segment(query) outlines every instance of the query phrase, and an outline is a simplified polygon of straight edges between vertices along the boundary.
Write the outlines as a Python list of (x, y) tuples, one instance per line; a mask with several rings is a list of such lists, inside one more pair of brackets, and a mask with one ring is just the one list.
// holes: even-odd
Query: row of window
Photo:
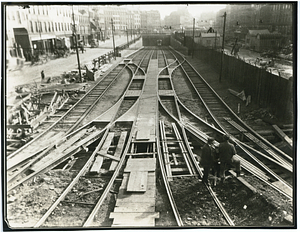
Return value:
[(30, 21), (30, 32), (34, 33), (37, 32), (47, 32), (70, 31), (72, 27), (72, 24), (70, 23), (65, 23), (43, 22), (34, 22)]

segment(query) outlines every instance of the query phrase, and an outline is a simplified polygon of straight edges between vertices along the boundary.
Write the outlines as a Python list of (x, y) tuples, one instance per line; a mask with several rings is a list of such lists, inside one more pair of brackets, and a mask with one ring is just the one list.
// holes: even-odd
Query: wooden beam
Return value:
[(111, 159), (118, 162), (120, 161), (120, 158), (118, 158), (112, 155), (106, 154), (101, 153), (97, 152), (98, 155)]
[(280, 128), (276, 125), (272, 125), (279, 137), (288, 144), (291, 149), (293, 146), (293, 142)]
[(15, 125), (8, 125), (6, 126), (8, 130), (9, 129), (19, 129), (20, 128), (21, 129), (32, 128), (31, 125), (25, 124), (20, 124), (22, 125), (18, 124), (13, 124)]
[[(106, 138), (106, 139), (100, 151), (96, 153), (106, 155), (112, 141), (114, 137), (114, 132), (110, 132)], [(95, 159), (95, 161), (90, 170), (90, 172), (95, 173), (99, 173), (103, 163), (103, 157), (102, 155), (98, 155)]]
[(131, 171), (130, 173), (128, 182), (127, 187), (127, 191), (132, 192), (145, 192), (147, 188), (147, 183), (148, 171)]
[[(127, 134), (126, 130), (125, 132), (124, 130), (123, 133), (122, 131), (119, 139), (118, 144), (115, 151), (114, 156), (115, 157), (119, 159), (120, 159), (122, 153), (126, 138)], [(110, 166), (109, 171), (114, 171), (117, 165), (117, 162), (113, 161), (112, 162)]]

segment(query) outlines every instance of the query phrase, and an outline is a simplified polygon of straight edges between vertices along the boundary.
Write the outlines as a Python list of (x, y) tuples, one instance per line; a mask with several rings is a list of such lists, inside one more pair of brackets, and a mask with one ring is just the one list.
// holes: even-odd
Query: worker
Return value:
[(223, 138), (224, 142), (220, 143), (218, 150), (219, 152), (220, 162), (221, 182), (222, 183), (224, 183), (225, 179), (225, 173), (227, 166), (235, 166), (237, 176), (240, 176), (241, 171), (240, 162), (240, 160), (235, 156), (237, 155), (236, 150), (233, 144), (230, 143), (229, 140), (230, 139), (228, 135), (224, 135)]
[(210, 184), (208, 181), (208, 176), (210, 171), (213, 167), (215, 163), (215, 150), (213, 145), (214, 139), (213, 137), (208, 137), (207, 142), (203, 147), (202, 150), (201, 158), (200, 162), (204, 169), (204, 174), (202, 179), (203, 183), (206, 183), (207, 185), (211, 185)]
[(42, 70), (41, 73), (41, 80), (43, 81), (45, 77), (44, 70)]

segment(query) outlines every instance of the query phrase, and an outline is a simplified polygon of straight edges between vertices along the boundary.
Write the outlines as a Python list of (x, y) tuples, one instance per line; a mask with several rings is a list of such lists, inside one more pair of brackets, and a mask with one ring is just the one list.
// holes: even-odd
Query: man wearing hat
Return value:
[(224, 183), (225, 177), (225, 172), (226, 168), (228, 165), (233, 166), (235, 166), (237, 176), (240, 176), (241, 169), (240, 164), (240, 160), (235, 157), (236, 153), (236, 151), (234, 145), (229, 142), (229, 137), (228, 135), (224, 135), (223, 138), (224, 141), (219, 145), (219, 149), (220, 162), (221, 182)]
[(213, 145), (214, 138), (210, 137), (208, 137), (207, 142), (203, 147), (202, 149), (201, 160), (200, 162), (204, 169), (203, 182), (204, 183), (205, 183), (208, 185), (210, 185), (208, 181), (208, 176), (211, 168), (213, 167), (215, 158), (215, 151)]

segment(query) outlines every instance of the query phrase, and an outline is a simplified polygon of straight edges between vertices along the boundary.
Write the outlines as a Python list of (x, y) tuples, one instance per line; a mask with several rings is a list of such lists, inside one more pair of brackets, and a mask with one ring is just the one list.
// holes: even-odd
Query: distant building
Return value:
[(201, 32), (195, 36), (194, 40), (196, 44), (200, 44), (202, 46), (212, 48), (217, 48), (221, 46), (220, 34), (216, 33), (211, 33)]
[[(54, 53), (55, 49), (61, 46), (61, 41), (64, 40), (64, 44), (69, 45), (72, 35), (72, 9), (70, 6), (40, 5), (29, 5), (25, 8), (14, 5), (6, 5), (6, 39), (8, 59), (23, 58), (27, 61), (31, 60), (33, 55), (48, 54)], [(79, 18), (77, 14), (77, 21), (79, 24)]]
[(158, 10), (153, 10), (149, 11), (142, 11), (141, 14), (141, 28), (144, 33), (151, 33), (156, 32), (160, 30), (162, 25), (161, 26), (160, 14)]
[(291, 43), (293, 40), (293, 9), (296, 5), (292, 3), (267, 3), (245, 4), (241, 3), (239, 4), (228, 4), (225, 9), (218, 11), (216, 17), (216, 24), (215, 29), (222, 34), (223, 34), (224, 13), (226, 12), (226, 27), (225, 40), (234, 40), (237, 38), (242, 41), (244, 41), (245, 37), (249, 30), (259, 30), (266, 29), (272, 33), (274, 32), (282, 34), (282, 41), (282, 45)]
[(278, 33), (271, 33), (267, 30), (249, 30), (248, 34), (246, 36), (246, 44), (249, 48), (254, 50), (260, 52), (267, 50), (275, 50), (279, 48), (281, 43), (282, 37), (282, 35)]

